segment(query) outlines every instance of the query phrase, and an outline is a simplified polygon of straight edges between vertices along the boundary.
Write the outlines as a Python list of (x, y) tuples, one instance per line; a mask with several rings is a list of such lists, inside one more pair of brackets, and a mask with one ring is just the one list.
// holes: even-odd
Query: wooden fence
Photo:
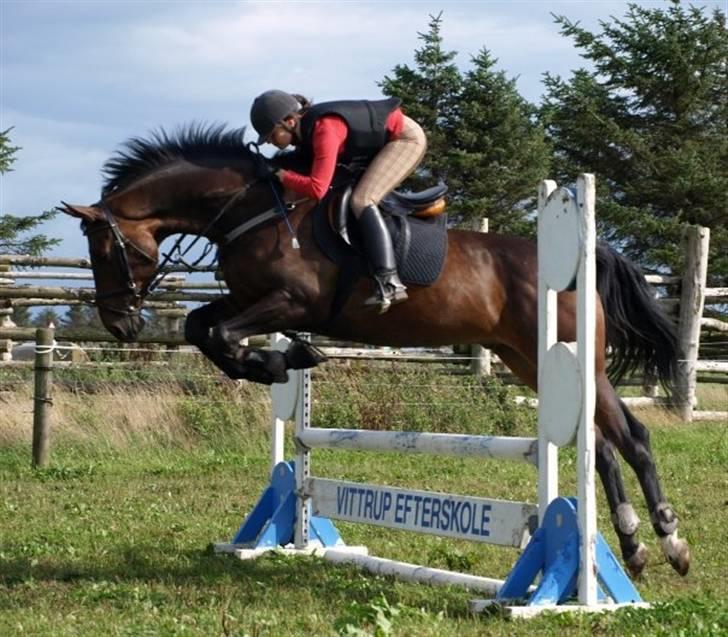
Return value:
[[(728, 339), (728, 323), (715, 318), (702, 316), (707, 305), (728, 305), (728, 288), (709, 288), (706, 283), (709, 229), (692, 226), (686, 229), (685, 248), (688, 257), (685, 271), (682, 276), (647, 275), (647, 281), (668, 292), (660, 296), (660, 301), (678, 322), (680, 345), (685, 357), (680, 360), (674, 405), (683, 420), (728, 418), (728, 412), (697, 410), (696, 386), (699, 381), (728, 382), (728, 347), (722, 347)], [(15, 326), (12, 322), (13, 307), (66, 306), (91, 303), (94, 296), (94, 288), (68, 286), (52, 287), (28, 285), (29, 280), (60, 280), (73, 283), (92, 281), (89, 259), (32, 257), (0, 254), (0, 359), (9, 360), (12, 356), (12, 342), (17, 341), (35, 341), (36, 329)], [(165, 336), (140, 336), (137, 343), (153, 343), (174, 347), (186, 344), (180, 329), (182, 319), (188, 311), (186, 303), (208, 302), (217, 298), (225, 287), (221, 281), (190, 281), (178, 274), (191, 272), (186, 267), (170, 268), (171, 274), (145, 302), (145, 307), (151, 308), (166, 321)], [(423, 362), (456, 363), (478, 376), (504, 372), (494, 356), (492, 363), (489, 351), (475, 345), (469, 351), (410, 351), (355, 348), (350, 345), (325, 342), (337, 358), (403, 360)], [(112, 340), (105, 330), (84, 328), (58, 327), (54, 334), (56, 341), (89, 342), (108, 342)], [(633, 404), (652, 404), (662, 402), (654, 387), (645, 396), (626, 400)], [(60, 268), (86, 271), (73, 273), (44, 270), (25, 271), (19, 268)], [(262, 344), (268, 341), (263, 337), (251, 339), (251, 344)], [(480, 231), (487, 231), (487, 221), (483, 222)], [(633, 379), (630, 384), (644, 384), (638, 379)], [(211, 273), (214, 268), (205, 268), (206, 272)]]

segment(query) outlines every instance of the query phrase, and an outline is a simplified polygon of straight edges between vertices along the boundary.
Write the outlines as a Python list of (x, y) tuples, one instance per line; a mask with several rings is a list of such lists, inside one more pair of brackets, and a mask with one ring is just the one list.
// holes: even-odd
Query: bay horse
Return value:
[[(268, 383), (285, 379), (285, 368), (311, 366), (317, 362), (310, 350), (297, 348), (286, 354), (241, 346), (241, 339), (252, 335), (295, 330), (375, 345), (430, 346), (477, 343), (493, 350), (522, 381), (537, 391), (537, 255), (535, 243), (522, 238), (459, 230), (448, 230), (446, 259), (439, 279), (428, 287), (411, 287), (409, 300), (380, 315), (362, 307), (372, 282), (361, 277), (340, 311), (331, 314), (340, 269), (322, 253), (313, 237), (311, 212), (318, 202), (303, 199), (287, 205), (287, 215), (278, 215), (279, 196), (265, 159), (244, 143), (244, 130), (196, 125), (171, 136), (161, 131), (146, 139), (131, 139), (105, 166), (106, 180), (99, 203), (89, 206), (63, 204), (63, 211), (81, 220), (88, 242), (96, 289), (96, 301), (102, 323), (118, 340), (133, 341), (143, 326), (140, 312), (144, 298), (158, 278), (159, 243), (172, 234), (202, 235), (219, 247), (219, 263), (229, 290), (225, 296), (189, 313), (185, 327), (185, 337), (230, 377)], [(626, 495), (615, 447), (637, 474), (654, 528), (668, 562), (683, 576), (689, 570), (690, 554), (687, 542), (677, 536), (677, 516), (661, 490), (647, 430), (618, 397), (608, 375), (606, 358), (608, 346), (616, 378), (635, 370), (669, 384), (677, 361), (677, 342), (673, 325), (657, 304), (638, 267), (604, 246), (597, 249), (598, 293), (596, 344), (596, 467), (603, 484), (625, 564), (632, 575), (640, 574), (647, 560), (646, 548), (636, 537), (639, 520)], [(559, 340), (575, 340), (575, 293), (559, 293)], [(290, 235), (294, 232), (300, 247), (294, 246)]]

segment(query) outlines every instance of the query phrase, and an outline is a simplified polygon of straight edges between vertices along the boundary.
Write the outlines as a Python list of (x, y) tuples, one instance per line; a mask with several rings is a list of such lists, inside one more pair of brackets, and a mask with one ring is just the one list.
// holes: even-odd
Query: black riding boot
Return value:
[(364, 306), (379, 306), (380, 313), (386, 312), (392, 304), (399, 303), (407, 299), (406, 288), (398, 276), (394, 250), (391, 237), (380, 212), (376, 205), (372, 204), (364, 208), (358, 222), (361, 229), (366, 256), (377, 288), (376, 292), (364, 302)]

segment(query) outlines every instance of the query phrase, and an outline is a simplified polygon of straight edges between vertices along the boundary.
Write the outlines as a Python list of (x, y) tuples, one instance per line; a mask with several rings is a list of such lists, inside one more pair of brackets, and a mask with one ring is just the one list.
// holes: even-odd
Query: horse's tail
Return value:
[(604, 308), (608, 345), (611, 349), (611, 360), (607, 371), (611, 381), (615, 384), (626, 375), (636, 371), (643, 373), (645, 379), (658, 380), (669, 393), (672, 387), (677, 365), (679, 348), (676, 327), (655, 299), (653, 290), (637, 266), (608, 247), (599, 244), (596, 255), (597, 265), (597, 286)]

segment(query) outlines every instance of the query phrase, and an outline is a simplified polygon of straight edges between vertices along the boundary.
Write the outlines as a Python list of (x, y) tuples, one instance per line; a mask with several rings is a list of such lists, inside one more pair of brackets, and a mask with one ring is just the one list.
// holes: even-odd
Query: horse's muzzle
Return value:
[(132, 314), (122, 317), (116, 317), (112, 320), (108, 321), (102, 319), (105, 326), (112, 335), (120, 341), (129, 342), (134, 341), (142, 330), (145, 324), (144, 320), (140, 314)]

